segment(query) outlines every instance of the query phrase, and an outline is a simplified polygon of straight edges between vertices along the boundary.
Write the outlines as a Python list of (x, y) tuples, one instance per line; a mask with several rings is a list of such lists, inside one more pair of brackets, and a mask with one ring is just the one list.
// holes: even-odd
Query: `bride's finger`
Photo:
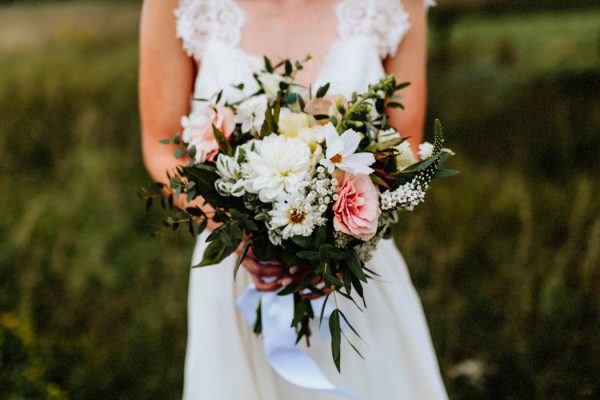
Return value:
[(252, 274), (258, 277), (278, 277), (284, 273), (284, 268), (278, 265), (274, 266), (266, 266), (254, 260), (250, 259), (245, 259), (243, 262), (244, 267)]
[(272, 282), (263, 282), (260, 278), (255, 275), (252, 275), (252, 278), (255, 285), (257, 291), (262, 292), (267, 292), (276, 290), (280, 288), (281, 286), (277, 279)]

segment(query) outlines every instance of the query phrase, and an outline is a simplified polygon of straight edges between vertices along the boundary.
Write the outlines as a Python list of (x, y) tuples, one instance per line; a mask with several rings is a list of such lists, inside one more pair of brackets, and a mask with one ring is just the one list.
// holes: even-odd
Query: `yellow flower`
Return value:
[(311, 127), (314, 123), (314, 119), (310, 115), (303, 113), (295, 113), (284, 107), (281, 111), (279, 119), (279, 132), (281, 136), (292, 138), (298, 138), (299, 134), (302, 129)]
[(316, 125), (314, 118), (310, 115), (305, 113), (295, 113), (284, 107), (281, 111), (279, 119), (279, 135), (290, 138), (298, 139), (309, 145), (311, 153), (315, 153), (319, 144), (323, 141), (324, 137), (322, 132), (322, 128), (320, 125)]

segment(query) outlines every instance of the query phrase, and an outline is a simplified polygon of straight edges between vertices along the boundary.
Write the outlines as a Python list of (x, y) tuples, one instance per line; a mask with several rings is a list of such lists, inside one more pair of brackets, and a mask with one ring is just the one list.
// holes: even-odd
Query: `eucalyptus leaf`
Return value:
[(179, 158), (186, 154), (186, 152), (183, 148), (179, 147), (176, 147), (174, 153), (175, 158)]
[(364, 282), (368, 282), (364, 272), (362, 268), (362, 263), (354, 250), (347, 251), (346, 264), (354, 276), (355, 276), (360, 280)]
[(321, 98), (324, 97), (329, 89), (330, 85), (331, 84), (327, 83), (326, 84), (318, 88), (316, 95), (317, 98)]
[(236, 263), (234, 269), (234, 279), (236, 278), (238, 270), (247, 254), (249, 250), (251, 245), (251, 241), (247, 240), (244, 244), (242, 251), (238, 256), (236, 260)]
[(341, 332), (339, 310), (336, 308), (331, 314), (329, 318), (329, 327), (331, 335), (331, 348), (332, 352), (333, 360), (338, 372), (341, 372), (340, 360), (341, 358)]

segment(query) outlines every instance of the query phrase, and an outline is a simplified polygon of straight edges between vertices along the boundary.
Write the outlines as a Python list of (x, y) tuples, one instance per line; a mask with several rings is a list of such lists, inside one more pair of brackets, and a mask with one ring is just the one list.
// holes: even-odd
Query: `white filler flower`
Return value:
[(274, 203), (274, 209), (268, 213), (271, 215), (270, 227), (277, 229), (281, 229), (281, 233), (282, 239), (286, 240), (293, 236), (299, 235), (304, 236), (310, 236), (316, 226), (324, 223), (324, 218), (321, 217), (321, 213), (315, 205), (310, 204), (306, 197), (301, 194), (299, 194), (286, 200)]
[(252, 132), (253, 133), (259, 132), (264, 122), (268, 101), (265, 95), (250, 97), (250, 98), (242, 102), (237, 109), (236, 122), (241, 124), (242, 133)]
[(369, 167), (376, 161), (372, 153), (365, 152), (361, 153), (354, 153), (359, 145), (361, 138), (359, 133), (351, 129), (346, 130), (342, 135), (339, 136), (334, 126), (330, 123), (323, 127), (326, 143), (326, 153), (325, 158), (321, 160), (320, 164), (327, 168), (329, 173), (333, 173), (336, 167), (349, 173), (355, 175), (368, 175), (372, 173), (373, 169)]
[(423, 160), (428, 159), (432, 154), (433, 149), (434, 145), (428, 142), (422, 142), (418, 147), (418, 154), (420, 159)]
[(259, 141), (254, 141), (256, 150), (246, 153), (247, 162), (243, 164), (243, 174), (246, 179), (246, 191), (259, 195), (259, 199), (263, 202), (270, 202), (283, 199), (288, 194), (294, 194), (300, 189), (305, 187), (300, 184), (310, 179), (311, 161), (311, 151), (307, 144), (298, 139), (288, 138), (272, 134)]

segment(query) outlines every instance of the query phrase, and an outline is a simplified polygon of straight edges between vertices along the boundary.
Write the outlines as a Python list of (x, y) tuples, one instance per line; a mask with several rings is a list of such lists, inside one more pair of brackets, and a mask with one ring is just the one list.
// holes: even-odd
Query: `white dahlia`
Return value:
[(273, 134), (260, 141), (254, 141), (254, 151), (248, 151), (246, 155), (246, 161), (243, 165), (243, 174), (246, 180), (246, 191), (257, 194), (262, 202), (271, 202), (285, 198), (288, 194), (293, 194), (304, 188), (310, 179), (311, 165), (311, 152), (309, 146), (301, 140), (283, 137)]

